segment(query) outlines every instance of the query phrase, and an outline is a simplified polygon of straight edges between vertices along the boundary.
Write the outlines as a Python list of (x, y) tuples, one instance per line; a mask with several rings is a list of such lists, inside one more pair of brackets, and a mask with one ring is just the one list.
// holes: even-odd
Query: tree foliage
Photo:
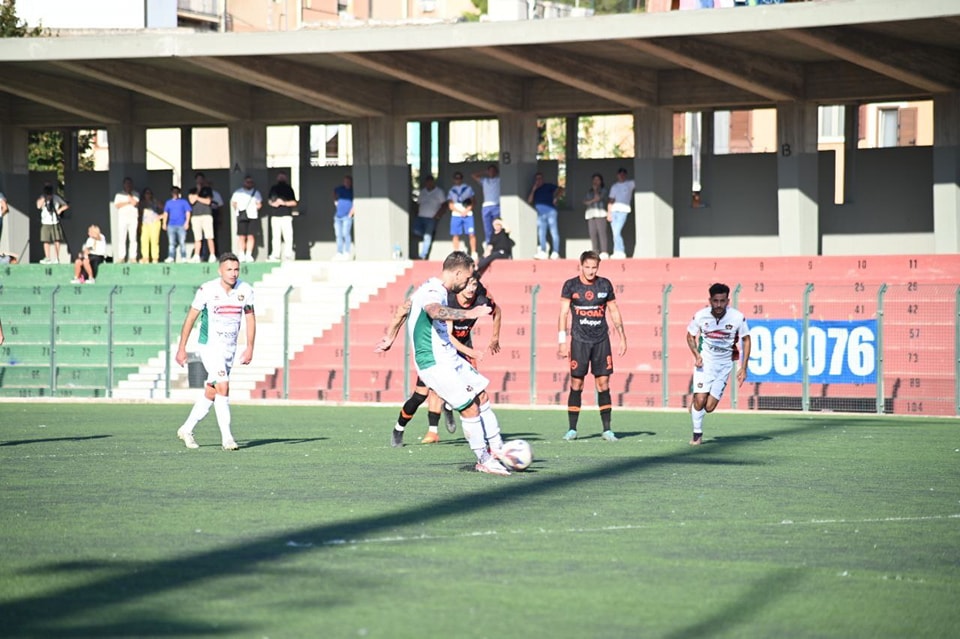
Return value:
[[(57, 172), (58, 182), (63, 186), (65, 173), (66, 159), (64, 153), (64, 132), (56, 129), (46, 131), (32, 131), (29, 136), (28, 153), (28, 170), (39, 172)], [(78, 168), (82, 170), (94, 170), (94, 160), (92, 156), (92, 150), (95, 134), (91, 131), (78, 131), (77, 138)]]
[[(627, 13), (640, 10), (645, 6), (645, 0), (550, 0), (555, 4), (561, 4), (591, 8), (596, 15)], [(478, 21), (480, 17), (488, 13), (488, 0), (470, 0), (477, 11), (464, 13), (462, 17), (467, 21)]]
[(0, 37), (8, 38), (17, 37), (39, 37), (47, 34), (45, 30), (42, 26), (30, 27), (27, 23), (19, 18), (16, 12), (16, 0), (2, 0), (2, 4), (0, 4)]

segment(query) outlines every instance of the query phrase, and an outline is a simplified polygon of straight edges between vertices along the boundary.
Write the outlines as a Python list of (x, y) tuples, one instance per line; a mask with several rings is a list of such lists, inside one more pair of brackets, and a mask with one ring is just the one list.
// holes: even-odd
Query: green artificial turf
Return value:
[(473, 472), (472, 455), (458, 434), (430, 447), (416, 443), (426, 429), (424, 410), (409, 427), (403, 450), (388, 446), (397, 407), (282, 407), (242, 404), (232, 407), (239, 452), (222, 452), (212, 411), (196, 432), (201, 449), (188, 451), (174, 436), (188, 405), (95, 403), (0, 403), (0, 635), (7, 637), (624, 637), (955, 637), (960, 617), (960, 420), (717, 413), (706, 418), (704, 446), (689, 447), (689, 416), (680, 413), (614, 412), (618, 443), (602, 442), (596, 412), (583, 411), (580, 441), (564, 442), (565, 412), (499, 410), (504, 433), (531, 441), (536, 459), (530, 471), (505, 478)]

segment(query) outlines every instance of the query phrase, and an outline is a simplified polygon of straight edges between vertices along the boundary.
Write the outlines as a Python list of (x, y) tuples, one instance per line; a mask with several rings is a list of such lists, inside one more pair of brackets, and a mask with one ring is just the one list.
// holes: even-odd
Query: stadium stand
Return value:
[[(686, 407), (690, 381), (690, 357), (684, 337), (689, 316), (706, 302), (708, 285), (719, 280), (731, 285), (738, 307), (754, 320), (802, 322), (804, 292), (809, 282), (815, 284), (809, 295), (810, 321), (842, 321), (871, 320), (883, 323), (884, 331), (880, 401), (884, 412), (936, 414), (954, 414), (953, 365), (954, 290), (960, 279), (960, 259), (956, 256), (871, 256), (861, 257), (674, 259), (606, 261), (599, 272), (613, 281), (628, 332), (629, 350), (612, 379), (612, 389), (618, 405), (640, 407)], [(491, 391), (496, 402), (516, 404), (555, 404), (564, 402), (570, 380), (563, 362), (557, 359), (555, 340), (559, 291), (563, 280), (576, 274), (575, 260), (547, 262), (518, 260), (494, 264), (483, 280), (504, 312), (500, 354), (486, 357), (479, 367), (491, 380)], [(395, 349), (379, 356), (372, 349), (408, 288), (436, 274), (437, 263), (418, 263), (351, 316), (347, 348), (343, 326), (335, 327), (309, 347), (291, 363), (290, 398), (390, 402), (402, 401), (406, 390), (405, 362)], [(878, 383), (855, 383), (848, 381), (810, 382), (809, 409), (876, 413)], [(798, 382), (752, 381), (723, 399), (727, 406), (736, 398), (738, 408), (799, 410), (803, 399)], [(254, 395), (275, 397), (283, 379), (280, 371)], [(478, 345), (488, 340), (489, 323), (480, 320), (475, 333)], [(923, 330), (923, 349), (911, 350), (909, 339)], [(344, 395), (345, 356), (349, 358), (350, 396)], [(881, 284), (887, 284), (882, 315), (878, 313), (877, 300)], [(595, 401), (587, 392), (584, 404)]]
[[(805, 400), (810, 410), (872, 412), (907, 414), (956, 415), (956, 298), (960, 275), (960, 255), (608, 260), (599, 271), (614, 282), (629, 341), (628, 355), (616, 359), (611, 385), (616, 404), (633, 407), (687, 407), (692, 362), (683, 337), (691, 314), (707, 302), (707, 287), (716, 280), (730, 284), (735, 302), (754, 324), (754, 356), (769, 367), (799, 362), (798, 345), (763, 343), (756, 327), (801, 326), (805, 291), (810, 323), (839, 322), (842, 336), (864, 321), (872, 337), (863, 343), (847, 340), (839, 350), (836, 335), (820, 342), (826, 350), (811, 353), (811, 368), (874, 366), (873, 348), (882, 348), (877, 370), (863, 378), (812, 375), (806, 399), (798, 378), (751, 376), (742, 388), (729, 391), (722, 404), (743, 409), (800, 410)], [(106, 265), (95, 286), (59, 285), (69, 277), (68, 266), (19, 265), (0, 269), (0, 312), (5, 321), (8, 342), (0, 349), (4, 364), (0, 377), (0, 396), (104, 396), (112, 383), (113, 397), (164, 397), (165, 391), (166, 295), (170, 293), (173, 344), (196, 284), (213, 277), (214, 265)], [(372, 351), (396, 309), (410, 291), (440, 270), (437, 262), (392, 261), (363, 263), (296, 262), (276, 267), (259, 264), (244, 265), (243, 277), (257, 283), (258, 343), (254, 364), (236, 369), (231, 395), (238, 397), (398, 403), (411, 389), (416, 374), (405, 354), (405, 332), (387, 354)], [(486, 356), (479, 367), (490, 379), (493, 400), (505, 404), (563, 404), (570, 385), (565, 363), (557, 358), (556, 332), (561, 282), (577, 273), (576, 260), (495, 262), (483, 280), (503, 312), (500, 354)], [(173, 364), (171, 397), (193, 397), (185, 371)], [(290, 379), (284, 384), (283, 300), (289, 288), (290, 322), (286, 343)], [(482, 318), (475, 329), (475, 344), (486, 345), (492, 325)], [(344, 315), (346, 288), (352, 285), (348, 319)], [(590, 392), (584, 394), (585, 407), (596, 401)], [(108, 322), (112, 295), (113, 323)]]

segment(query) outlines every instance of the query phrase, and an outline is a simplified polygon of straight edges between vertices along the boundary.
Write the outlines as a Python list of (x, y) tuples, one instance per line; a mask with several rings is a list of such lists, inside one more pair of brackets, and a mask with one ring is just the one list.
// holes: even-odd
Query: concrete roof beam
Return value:
[(250, 96), (247, 87), (232, 86), (204, 78), (158, 68), (121, 62), (108, 61), (86, 62), (54, 62), (57, 67), (75, 74), (137, 93), (222, 121), (250, 119)]
[(418, 54), (406, 53), (401, 56), (385, 53), (335, 53), (337, 57), (362, 67), (435, 92), (474, 106), (491, 113), (499, 113), (521, 110), (523, 103), (523, 87), (521, 81), (512, 77), (484, 72), (469, 73), (462, 70), (452, 71), (437, 68), (436, 60)]
[(650, 39), (646, 40), (621, 40), (623, 45), (653, 56), (758, 95), (773, 101), (791, 101), (801, 99), (803, 95), (803, 70), (800, 64), (755, 55), (702, 41), (669, 39)]
[[(92, 86), (88, 83), (69, 78), (36, 72), (31, 70), (0, 67), (0, 90), (34, 102), (46, 105), (89, 121), (113, 124), (130, 121), (132, 117), (132, 108), (129, 94), (115, 90)], [(79, 100), (75, 96), (82, 96)]]
[(826, 28), (814, 30), (784, 30), (779, 33), (791, 40), (814, 48), (882, 75), (933, 93), (945, 93), (960, 89), (960, 57), (956, 52), (931, 46), (923, 46), (889, 37), (880, 37), (850, 28)]
[(236, 80), (279, 94), (320, 109), (347, 117), (359, 117), (382, 116), (390, 111), (390, 88), (386, 83), (359, 81), (354, 76), (340, 72), (320, 69), (280, 59), (219, 57), (184, 58), (187, 62)]
[(533, 47), (481, 47), (476, 50), (496, 60), (608, 100), (617, 104), (630, 108), (655, 105), (657, 101), (657, 81), (656, 72), (625, 65), (611, 68), (607, 61), (582, 55), (577, 55), (555, 48)]

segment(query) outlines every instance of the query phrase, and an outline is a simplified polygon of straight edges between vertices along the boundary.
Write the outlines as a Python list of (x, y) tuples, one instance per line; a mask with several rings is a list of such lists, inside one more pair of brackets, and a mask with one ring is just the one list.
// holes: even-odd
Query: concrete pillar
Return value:
[(192, 170), (194, 169), (193, 154), (193, 127), (188, 126), (180, 127), (180, 170), (179, 181), (173, 185), (179, 186), (185, 196), (184, 185), (192, 183)]
[(855, 193), (857, 157), (859, 145), (859, 120), (860, 110), (858, 104), (844, 106), (844, 141), (843, 164), (843, 204), (849, 204), (853, 202), (853, 193)]
[(707, 206), (711, 194), (712, 186), (712, 173), (715, 154), (715, 111), (707, 110), (700, 113), (699, 173), (700, 190), (700, 206)]
[(633, 170), (636, 187), (634, 198), (634, 206), (636, 237), (636, 246), (633, 257), (673, 257), (675, 253), (674, 229), (672, 111), (656, 107), (639, 108), (633, 112), (634, 120), (635, 155)]
[(500, 147), (501, 215), (515, 242), (513, 253), (516, 259), (529, 259), (537, 252), (537, 214), (527, 199), (537, 168), (537, 120), (535, 114), (515, 112), (501, 115), (499, 119)]
[(778, 213), (780, 248), (781, 255), (818, 255), (820, 246), (818, 208), (818, 157), (817, 153), (818, 111), (816, 104), (801, 102), (791, 102), (777, 104), (778, 150)]
[(960, 91), (934, 96), (933, 198), (934, 218), (935, 252), (940, 253), (960, 253)]
[[(9, 206), (9, 214), (4, 217), (2, 229), (0, 233), (0, 252), (18, 254), (22, 262), (27, 263), (31, 257), (30, 234), (30, 215), (36, 215), (35, 201), (40, 193), (30, 193), (28, 169), (28, 130), (0, 124), (0, 190), (4, 195)], [(42, 247), (38, 245), (33, 253), (39, 257), (43, 256)]]
[(405, 252), (410, 242), (410, 172), (407, 162), (406, 121), (401, 117), (362, 118), (353, 121), (353, 174), (356, 217), (354, 223), (355, 253), (357, 259), (372, 260), (391, 259), (395, 245)]
[(432, 174), (432, 148), (433, 144), (432, 127), (432, 121), (429, 120), (419, 121), (419, 137), (420, 153), (419, 176), (421, 184), (426, 175)]
[[(246, 175), (252, 176), (265, 201), (273, 180), (268, 175), (266, 164), (267, 153), (266, 144), (266, 124), (258, 121), (237, 121), (229, 124), (228, 129), (230, 168), (229, 187), (224, 190), (218, 189), (225, 200), (224, 206), (226, 214), (230, 216), (230, 229), (231, 236), (229, 242), (219, 242), (220, 248), (226, 247), (235, 252), (237, 234), (236, 217), (230, 208), (229, 202), (233, 192), (240, 188)], [(261, 218), (262, 242), (258, 244), (256, 252), (257, 261), (264, 261), (269, 254), (270, 240), (270, 225), (267, 205), (266, 201), (260, 212), (266, 216)], [(184, 193), (192, 187), (193, 175), (191, 171), (187, 188)], [(293, 241), (296, 245), (296, 234)]]

